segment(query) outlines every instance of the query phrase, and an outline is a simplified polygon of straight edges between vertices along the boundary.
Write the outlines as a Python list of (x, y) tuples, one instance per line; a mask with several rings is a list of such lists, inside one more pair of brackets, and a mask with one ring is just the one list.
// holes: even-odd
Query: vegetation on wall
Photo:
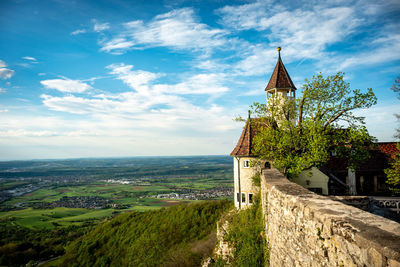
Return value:
[[(227, 218), (229, 225), (226, 236), (224, 238), (234, 248), (232, 260), (230, 258), (230, 266), (263, 266), (268, 265), (269, 259), (269, 255), (265, 235), (265, 229), (260, 198), (260, 194), (257, 194), (254, 198), (254, 204), (248, 208), (237, 211)], [(213, 266), (227, 266), (226, 262), (220, 258), (216, 260)]]
[(357, 164), (368, 157), (366, 146), (376, 139), (369, 135), (364, 123), (364, 118), (356, 116), (352, 113), (355, 109), (368, 108), (377, 103), (377, 99), (371, 88), (364, 93), (357, 89), (350, 89), (350, 85), (343, 80), (343, 73), (339, 72), (335, 75), (325, 77), (320, 74), (313, 76), (310, 80), (306, 80), (302, 90), (302, 96), (296, 100), (275, 95), (270, 98), (268, 104), (255, 103), (251, 106), (252, 112), (256, 114), (257, 119), (251, 121), (256, 131), (256, 135), (253, 141), (255, 152), (262, 159), (272, 160), (275, 166), (283, 171), (288, 177), (292, 177), (313, 166), (321, 166), (328, 161), (330, 153), (334, 151), (336, 155), (346, 160), (348, 167), (355, 168)]
[(225, 201), (209, 201), (180, 205), (155, 211), (141, 212), (133, 212), (121, 215), (105, 223), (98, 226), (92, 231), (68, 246), (62, 261), (62, 266), (156, 266), (160, 265), (169, 266), (199, 266), (203, 257), (210, 255), (215, 245), (215, 238), (212, 234), (216, 226), (216, 222), (222, 213), (232, 207), (232, 202), (224, 200)]

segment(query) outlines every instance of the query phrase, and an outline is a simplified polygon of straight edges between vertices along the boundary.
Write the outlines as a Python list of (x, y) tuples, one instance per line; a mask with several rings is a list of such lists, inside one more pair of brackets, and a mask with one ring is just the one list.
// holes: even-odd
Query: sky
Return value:
[(381, 141), (394, 141), (393, 135), (399, 124), (393, 114), (400, 113), (400, 101), (390, 89), (396, 77), (400, 75), (400, 4), (399, 0), (331, 1), (230, 1), (220, 0), (176, 1), (118, 0), (109, 1), (37, 0), (0, 0), (0, 160), (46, 159), (55, 158), (153, 156), (180, 155), (227, 155), (232, 151), (241, 134), (243, 123), (234, 121), (237, 116), (245, 117), (252, 102), (265, 102), (265, 89), (277, 60), (276, 46), (282, 46), (282, 59), (300, 94), (304, 80), (320, 72), (327, 76), (342, 71), (353, 89), (373, 88), (379, 103), (368, 110), (361, 110), (356, 113), (366, 117), (366, 125), (370, 133)]

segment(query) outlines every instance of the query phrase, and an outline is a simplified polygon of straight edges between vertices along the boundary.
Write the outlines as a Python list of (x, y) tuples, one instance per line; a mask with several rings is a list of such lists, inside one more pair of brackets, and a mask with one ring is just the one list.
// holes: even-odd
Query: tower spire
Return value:
[(278, 59), (281, 60), (280, 51), (281, 51), (281, 47), (279, 46), (277, 47), (278, 55)]
[(278, 55), (278, 59), (274, 70), (268, 83), (266, 89), (265, 87), (265, 91), (268, 91), (272, 89), (287, 89), (296, 90), (296, 88), (289, 75), (281, 59), (280, 50), (281, 52), (281, 47), (277, 47)]

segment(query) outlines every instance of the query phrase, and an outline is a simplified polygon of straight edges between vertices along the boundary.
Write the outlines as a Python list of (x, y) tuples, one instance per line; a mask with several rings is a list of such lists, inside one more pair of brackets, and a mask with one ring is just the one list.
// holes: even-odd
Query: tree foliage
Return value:
[(202, 258), (207, 253), (211, 253), (215, 243), (210, 240), (210, 233), (215, 229), (216, 223), (222, 213), (232, 207), (232, 203), (226, 200), (222, 201), (207, 201), (175, 206), (157, 211), (136, 212), (120, 215), (105, 223), (98, 226), (93, 230), (78, 240), (68, 245), (66, 249), (66, 254), (63, 258), (62, 266), (184, 266), (199, 266)]
[[(392, 84), (391, 90), (396, 93), (398, 93), (398, 94), (397, 98), (400, 99), (400, 74), (395, 80), (393, 86)], [(395, 138), (400, 139), (400, 127), (396, 129)], [(393, 114), (397, 117), (396, 118), (400, 120), (400, 114)]]
[[(254, 203), (246, 209), (238, 210), (224, 218), (229, 222), (227, 233), (224, 237), (225, 241), (229, 242), (230, 246), (234, 248), (233, 254), (229, 266), (265, 266), (269, 266), (269, 255), (267, 243), (265, 236), (265, 227), (262, 210), (260, 193), (254, 196)], [(224, 266), (228, 266), (222, 259), (218, 259), (212, 266), (215, 267)]]
[[(391, 164), (390, 163), (391, 167), (387, 169), (385, 169), (385, 172), (387, 176), (387, 184), (389, 184), (391, 190), (395, 193), (400, 193), (400, 153), (399, 151), (395, 156), (394, 160)], [(398, 142), (397, 147), (400, 152), (400, 146), (400, 145)]]
[[(389, 184), (391, 190), (395, 193), (400, 193), (400, 152), (395, 156), (393, 163), (392, 161), (391, 166), (391, 167), (385, 170), (385, 172), (387, 176), (387, 184)], [(400, 76), (398, 76), (395, 80), (394, 84), (391, 88), (391, 90), (397, 93), (398, 93), (398, 97), (400, 100)], [(400, 139), (400, 128), (397, 128), (396, 131), (395, 138)], [(399, 120), (400, 118), (400, 114), (395, 114), (395, 115)], [(397, 144), (397, 149), (400, 151), (400, 144)]]
[(369, 156), (365, 147), (375, 139), (369, 135), (364, 125), (364, 118), (354, 115), (353, 111), (362, 108), (368, 108), (377, 103), (377, 99), (370, 87), (364, 94), (358, 89), (350, 89), (350, 84), (343, 80), (343, 73), (339, 72), (335, 75), (325, 77), (321, 74), (313, 76), (310, 80), (306, 79), (303, 88), (301, 97), (296, 100), (275, 93), (269, 100), (267, 104), (254, 103), (251, 107), (252, 112), (256, 114), (257, 118), (252, 120), (253, 127), (257, 129), (257, 133), (253, 141), (255, 152), (260, 158), (270, 160), (289, 177), (297, 175), (302, 171), (313, 166), (317, 167), (326, 163), (333, 150), (339, 156), (347, 160), (349, 168), (355, 168), (358, 162)]
[(74, 240), (83, 235), (86, 231), (92, 227), (91, 223), (80, 226), (73, 226), (59, 228), (50, 230), (46, 229), (40, 230), (33, 230), (16, 225), (0, 224), (0, 266), (22, 266), (26, 264), (30, 261), (43, 261), (64, 254), (64, 248), (67, 242)]

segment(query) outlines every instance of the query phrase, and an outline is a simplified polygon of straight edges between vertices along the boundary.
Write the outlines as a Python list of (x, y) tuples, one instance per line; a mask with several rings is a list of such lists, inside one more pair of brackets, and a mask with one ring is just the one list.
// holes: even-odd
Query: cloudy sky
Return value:
[(368, 130), (381, 141), (392, 141), (397, 123), (392, 113), (400, 112), (400, 102), (390, 88), (400, 71), (400, 2), (396, 0), (346, 1), (284, 1), (202, 1), (90, 0), (1, 0), (0, 5), (0, 160), (50, 158), (142, 156), (149, 155), (196, 155), (229, 154), (240, 136), (242, 125), (232, 120), (238, 115), (246, 116), (249, 104), (264, 101), (264, 90), (277, 59), (276, 46), (282, 46), (282, 58), (295, 84), (300, 89), (305, 79), (321, 71), (325, 75), (343, 71), (352, 87), (362, 89), (373, 88), (378, 98), (378, 106), (358, 112), (366, 117)]

